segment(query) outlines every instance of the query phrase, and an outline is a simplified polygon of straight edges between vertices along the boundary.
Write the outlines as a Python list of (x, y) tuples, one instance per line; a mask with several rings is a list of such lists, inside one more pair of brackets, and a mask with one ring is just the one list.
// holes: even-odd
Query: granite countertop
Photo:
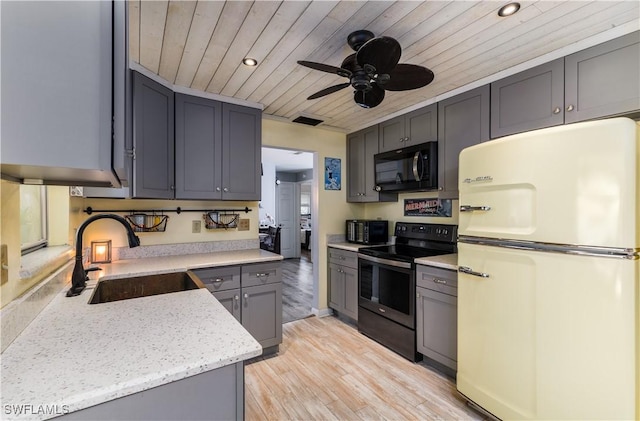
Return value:
[[(180, 271), (199, 268), (281, 260), (282, 256), (257, 249), (202, 254), (122, 260), (101, 266), (103, 270), (90, 273), (91, 279), (80, 296), (66, 298), (66, 286), (2, 354), (1, 372), (3, 419), (45, 419), (82, 409), (260, 355), (263, 350), (260, 345), (220, 303), (205, 288), (93, 305), (87, 304), (99, 278), (107, 279), (127, 276)], [(7, 405), (31, 405), (31, 409), (21, 415), (6, 410)], [(47, 406), (58, 411), (52, 414), (37, 410)], [(71, 271), (74, 264), (70, 262), (65, 270)]]
[(353, 243), (345, 242), (341, 242), (339, 243), (328, 243), (327, 246), (339, 249), (350, 251), (358, 252), (359, 249), (367, 247), (372, 247), (376, 245), (369, 245)]
[(418, 258), (414, 260), (416, 264), (418, 264), (436, 267), (457, 271), (458, 270), (457, 259), (457, 254), (448, 254), (444, 255), (434, 256), (430, 257)]

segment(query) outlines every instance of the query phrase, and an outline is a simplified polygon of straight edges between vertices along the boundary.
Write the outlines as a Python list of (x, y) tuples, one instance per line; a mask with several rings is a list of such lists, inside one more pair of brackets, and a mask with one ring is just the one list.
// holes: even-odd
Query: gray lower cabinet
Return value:
[(277, 351), (279, 345), (282, 341), (282, 278), (280, 262), (262, 263), (199, 269), (193, 271), (220, 302), (262, 346), (265, 352)]
[(347, 140), (347, 202), (368, 202), (391, 201), (397, 201), (397, 194), (385, 193), (378, 193), (375, 189), (375, 179), (374, 156), (378, 151), (378, 126), (376, 125), (348, 135)]
[(578, 52), (565, 57), (565, 123), (570, 123), (608, 116), (621, 115), (632, 113), (637, 117), (640, 110), (640, 32), (636, 31), (621, 37)]
[(491, 137), (495, 138), (526, 131), (563, 124), (564, 120), (564, 59), (561, 58), (500, 80), (491, 84)]
[(489, 84), (438, 102), (438, 151), (439, 159), (438, 174), (439, 198), (458, 198), (458, 160), (460, 152), (467, 147), (489, 140), (490, 112), (490, 93)]
[(244, 362), (234, 364), (223, 367), (120, 398), (64, 415), (58, 418), (65, 421), (78, 420), (114, 420), (228, 420), (244, 420)]
[(134, 155), (133, 162), (133, 182), (132, 197), (139, 198), (174, 199), (175, 181), (174, 158), (174, 94), (172, 90), (139, 73), (134, 72), (133, 85), (133, 119), (134, 123), (133, 138)]
[(355, 320), (358, 320), (358, 279), (357, 254), (358, 253), (329, 247), (328, 251), (329, 259), (329, 280), (328, 284), (329, 288), (329, 307), (341, 314), (343, 314)]
[(425, 356), (455, 371), (457, 370), (457, 275), (455, 271), (420, 265), (418, 264), (416, 282), (416, 316), (417, 350)]
[(438, 132), (437, 129), (437, 104), (430, 105), (384, 122), (379, 124), (379, 152), (383, 152), (390, 151), (431, 141), (437, 141)]

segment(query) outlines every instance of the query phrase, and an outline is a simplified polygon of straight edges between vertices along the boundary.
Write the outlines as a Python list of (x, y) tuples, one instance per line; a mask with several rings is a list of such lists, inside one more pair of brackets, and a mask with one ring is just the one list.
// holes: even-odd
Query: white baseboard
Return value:
[(324, 308), (326, 309), (319, 310), (315, 308), (312, 308), (311, 311), (316, 317), (325, 317), (329, 316), (333, 314), (333, 310), (329, 308)]

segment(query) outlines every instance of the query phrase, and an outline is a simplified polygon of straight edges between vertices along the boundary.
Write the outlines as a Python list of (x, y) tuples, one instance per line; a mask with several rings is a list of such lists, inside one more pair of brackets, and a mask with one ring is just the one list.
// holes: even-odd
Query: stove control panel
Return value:
[(396, 237), (401, 238), (420, 240), (431, 241), (456, 242), (457, 238), (457, 225), (433, 224), (397, 222), (395, 228), (395, 233)]

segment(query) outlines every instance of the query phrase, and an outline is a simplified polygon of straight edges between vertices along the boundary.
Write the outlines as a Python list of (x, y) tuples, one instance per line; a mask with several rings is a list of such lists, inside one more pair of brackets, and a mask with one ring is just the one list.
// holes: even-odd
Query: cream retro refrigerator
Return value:
[(459, 236), (458, 357), (457, 389), (472, 402), (500, 419), (570, 419), (640, 420), (640, 140), (638, 123), (624, 117), (544, 129), (498, 139), (465, 149), (460, 154), (459, 192), (460, 196)]

